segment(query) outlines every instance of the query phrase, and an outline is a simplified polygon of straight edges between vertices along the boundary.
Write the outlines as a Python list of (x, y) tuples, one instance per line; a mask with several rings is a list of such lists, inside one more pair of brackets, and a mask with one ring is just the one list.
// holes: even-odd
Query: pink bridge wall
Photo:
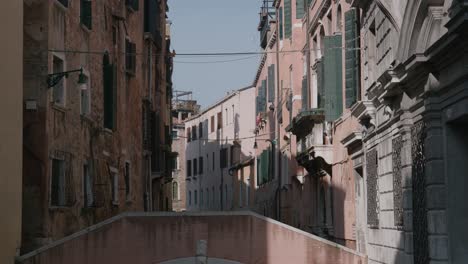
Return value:
[(351, 250), (267, 218), (248, 212), (237, 212), (235, 213), (127, 213), (116, 217), (47, 246), (23, 256), (18, 259), (18, 263), (29, 264), (84, 264), (99, 263), (126, 264), (131, 263), (136, 264), (157, 263), (173, 259), (191, 257), (196, 255), (197, 240), (207, 240), (207, 257), (224, 259), (237, 261), (243, 263), (326, 263), (353, 264), (366, 263), (366, 259)]

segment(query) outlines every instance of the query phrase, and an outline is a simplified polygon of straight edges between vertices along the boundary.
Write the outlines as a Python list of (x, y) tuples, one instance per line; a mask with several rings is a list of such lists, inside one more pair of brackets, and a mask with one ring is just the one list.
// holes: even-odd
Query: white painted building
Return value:
[(255, 126), (255, 87), (248, 87), (232, 92), (221, 100), (198, 114), (185, 121), (185, 136), (187, 141), (185, 155), (185, 163), (187, 176), (186, 199), (187, 210), (191, 211), (204, 210), (230, 210), (234, 208), (233, 201), (233, 180), (228, 170), (232, 165), (254, 155), (254, 145), (255, 139), (253, 138)]

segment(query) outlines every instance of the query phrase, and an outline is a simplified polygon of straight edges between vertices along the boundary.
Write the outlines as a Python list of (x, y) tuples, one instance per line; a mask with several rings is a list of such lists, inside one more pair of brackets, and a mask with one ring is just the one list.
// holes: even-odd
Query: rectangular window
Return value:
[(220, 168), (223, 169), (227, 167), (227, 150), (228, 149), (224, 148), (220, 150)]
[(196, 189), (194, 192), (194, 204), (197, 205), (198, 201), (198, 193)]
[(103, 66), (104, 72), (103, 71), (104, 77), (104, 127), (113, 131), (116, 127), (117, 94), (117, 67), (113, 64), (108, 64)]
[(126, 40), (126, 44), (125, 49), (126, 53), (125, 60), (125, 65), (126, 73), (131, 76), (134, 76), (136, 72), (136, 44), (127, 39)]
[(296, 3), (296, 19), (302, 19), (305, 13), (305, 0), (297, 0)]
[(203, 124), (201, 121), (199, 124), (199, 135), (198, 135), (201, 140), (203, 136)]
[(194, 176), (198, 174), (198, 170), (197, 168), (198, 164), (197, 163), (197, 159), (194, 159), (193, 162), (193, 174)]
[(175, 140), (173, 139), (178, 139), (178, 131), (177, 130), (173, 130), (171, 134), (172, 139)]
[(197, 126), (192, 126), (192, 140), (197, 140)]
[(91, 31), (92, 28), (92, 2), (89, 0), (81, 0), (80, 19), (81, 24)]
[(211, 116), (211, 133), (213, 133), (215, 129), (215, 117), (213, 116)]
[(191, 140), (191, 129), (189, 126), (187, 129), (186, 135), (187, 133), (186, 138), (187, 136), (187, 142), (190, 142)]
[(209, 156), (210, 155), (206, 154), (207, 168), (207, 170), (208, 172), (210, 167), (209, 162)]
[(189, 192), (189, 205), (193, 204), (192, 203), (192, 194), (190, 190)]
[(67, 206), (66, 195), (66, 187), (67, 181), (66, 183), (65, 168), (65, 161), (57, 159), (52, 159), (52, 167), (51, 190), (51, 206)]
[[(65, 84), (66, 78), (62, 78), (53, 88), (53, 103), (62, 106), (66, 105), (65, 104)], [(53, 73), (57, 73), (64, 72), (65, 70), (65, 66), (64, 61), (60, 58), (56, 56), (53, 56)]]
[(125, 169), (124, 173), (125, 183), (125, 189), (126, 199), (128, 202), (131, 198), (130, 194), (131, 190), (130, 187), (131, 189), (130, 183), (131, 185), (130, 178), (130, 164), (129, 162), (125, 162)]
[(90, 90), (90, 86), (89, 77), (85, 75), (84, 74), (83, 80), (81, 80), (86, 82), (86, 90), (81, 90), (80, 88), (81, 98), (81, 115), (89, 115), (91, 107), (90, 97), (91, 93)]
[(116, 205), (118, 204), (119, 196), (118, 176), (118, 174), (116, 173), (112, 173), (112, 202), (115, 206)]
[(268, 102), (273, 103), (274, 103), (275, 97), (275, 64), (273, 64), (268, 67), (268, 78), (267, 76), (268, 82)]
[(187, 173), (187, 177), (191, 177), (192, 175), (192, 169), (191, 165), (192, 167), (192, 162), (191, 160), (187, 160), (186, 165)]
[(204, 162), (203, 157), (199, 157), (199, 174), (202, 175), (203, 173), (203, 168)]
[(217, 115), (217, 129), (221, 129), (223, 126), (223, 121), (222, 112), (219, 112)]
[(283, 27), (283, 7), (280, 7), (279, 10), (279, 30), (280, 40), (283, 40), (284, 36)]
[(83, 167), (83, 176), (84, 202), (84, 206), (87, 207), (92, 207), (94, 203), (94, 197), (92, 188), (93, 186), (93, 182), (90, 171), (90, 168), (88, 164), (84, 164)]
[(291, 0), (285, 0), (284, 3), (284, 37), (287, 38), (291, 38), (292, 34), (292, 7)]

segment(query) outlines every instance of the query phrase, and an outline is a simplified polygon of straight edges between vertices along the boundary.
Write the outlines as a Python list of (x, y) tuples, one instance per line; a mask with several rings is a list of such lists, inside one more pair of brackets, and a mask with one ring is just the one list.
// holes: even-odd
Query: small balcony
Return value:
[(306, 110), (303, 110), (296, 115), (293, 119), (290, 125), (286, 126), (286, 132), (290, 132), (299, 137), (303, 137), (310, 133), (315, 124), (322, 123), (325, 119), (325, 114), (323, 109), (310, 109)]

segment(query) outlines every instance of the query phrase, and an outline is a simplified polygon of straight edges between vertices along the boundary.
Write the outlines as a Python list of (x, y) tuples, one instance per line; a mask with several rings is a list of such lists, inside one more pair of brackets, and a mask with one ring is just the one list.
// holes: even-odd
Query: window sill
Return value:
[(66, 211), (70, 210), (70, 207), (68, 206), (49, 206), (49, 210), (52, 211)]
[(112, 206), (119, 206), (119, 202), (117, 201), (112, 201)]
[(103, 128), (103, 132), (104, 132), (110, 135), (113, 135), (113, 130), (112, 130), (108, 128)]
[(84, 32), (87, 32), (85, 33), (90, 34), (91, 32), (91, 28), (90, 30), (87, 26), (80, 22), (80, 26)]
[(58, 8), (65, 12), (66, 11), (68, 10), (68, 7), (65, 6), (57, 0), (55, 0), (54, 3)]
[(58, 111), (65, 113), (67, 110), (64, 105), (59, 104), (52, 102), (51, 104), (51, 108)]
[(81, 114), (80, 116), (82, 121), (88, 122), (91, 123), (93, 121), (91, 117), (90, 118), (90, 114)]

